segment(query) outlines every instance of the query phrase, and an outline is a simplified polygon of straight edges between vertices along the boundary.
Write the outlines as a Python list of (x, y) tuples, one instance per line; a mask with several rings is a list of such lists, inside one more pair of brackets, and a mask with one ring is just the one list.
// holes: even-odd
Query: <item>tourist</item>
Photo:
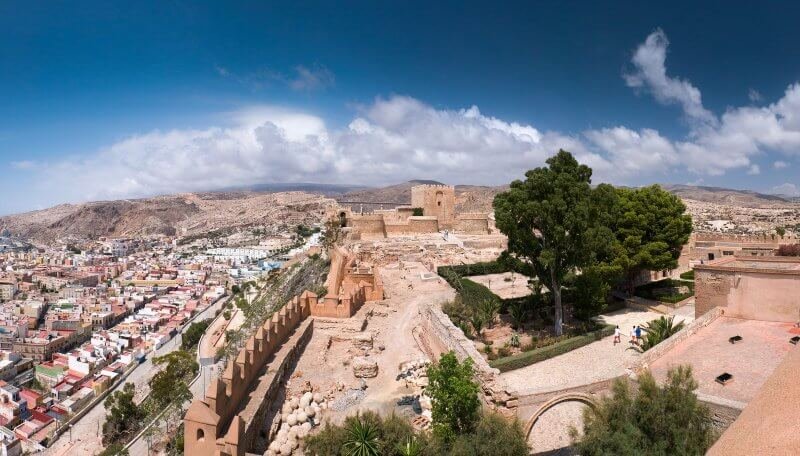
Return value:
[(637, 325), (635, 330), (636, 338), (636, 344), (639, 345), (641, 339), (641, 335), (642, 331), (641, 327)]
[(616, 345), (617, 343), (621, 343), (621, 332), (619, 326), (617, 325), (614, 331), (614, 334), (613, 345)]
[(630, 335), (631, 338), (630, 343), (633, 344), (637, 344), (636, 330), (636, 326), (634, 325), (631, 330)]

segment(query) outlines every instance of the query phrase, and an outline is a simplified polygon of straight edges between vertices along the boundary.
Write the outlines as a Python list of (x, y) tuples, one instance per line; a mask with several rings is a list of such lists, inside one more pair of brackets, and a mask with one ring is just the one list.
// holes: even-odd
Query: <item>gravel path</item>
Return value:
[(613, 335), (559, 356), (519, 369), (501, 374), (501, 376), (512, 390), (518, 390), (523, 394), (568, 388), (606, 380), (624, 374), (626, 369), (640, 356), (637, 351), (629, 348), (628, 335), (632, 326), (637, 324), (642, 325), (662, 315), (654, 312), (625, 309), (600, 317), (602, 323), (619, 325), (623, 334), (622, 343), (613, 345)]

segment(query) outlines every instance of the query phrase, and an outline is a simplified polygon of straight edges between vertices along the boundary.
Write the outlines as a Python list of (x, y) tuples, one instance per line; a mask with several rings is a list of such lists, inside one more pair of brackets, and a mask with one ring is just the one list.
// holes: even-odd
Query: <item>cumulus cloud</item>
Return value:
[[(523, 176), (524, 171), (540, 165), (559, 149), (569, 150), (594, 170), (594, 181), (633, 185), (676, 178), (676, 172), (688, 170), (696, 174), (695, 184), (703, 182), (703, 176), (721, 175), (735, 168), (756, 175), (762, 171), (753, 158), (767, 154), (800, 155), (800, 83), (789, 85), (780, 99), (768, 105), (730, 108), (718, 117), (703, 106), (700, 91), (691, 82), (666, 74), (667, 36), (657, 29), (637, 49), (632, 58), (635, 71), (624, 76), (627, 85), (651, 94), (659, 103), (680, 105), (689, 121), (689, 132), (681, 139), (668, 138), (652, 128), (632, 129), (622, 125), (572, 134), (542, 130), (531, 124), (496, 118), (471, 105), (462, 109), (439, 109), (413, 97), (397, 96), (377, 99), (360, 108), (343, 128), (331, 128), (324, 119), (312, 114), (268, 106), (256, 106), (236, 112), (223, 126), (152, 132), (130, 136), (93, 154), (46, 162), (19, 162), (13, 165), (28, 183), (27, 187), (53, 202), (117, 198), (248, 185), (269, 182), (308, 182), (384, 184), (415, 178), (433, 178), (452, 183), (501, 184)], [(322, 67), (297, 67), (292, 77), (265, 72), (251, 81), (280, 81), (295, 90), (316, 90), (334, 83), (334, 76)], [(228, 69), (220, 66), (215, 69), (223, 77), (240, 78)], [(769, 157), (775, 170), (788, 166), (788, 162)], [(788, 195), (797, 188), (788, 183), (775, 188)]]
[(661, 29), (657, 29), (646, 38), (645, 42), (640, 45), (633, 54), (632, 61), (636, 71), (624, 75), (624, 79), (629, 87), (646, 90), (653, 95), (656, 100), (663, 104), (679, 104), (689, 118), (711, 124), (716, 123), (716, 118), (712, 113), (703, 107), (700, 90), (695, 87), (688, 81), (673, 77), (667, 75), (665, 62), (669, 41), (666, 35)]
[(790, 183), (785, 183), (780, 185), (779, 185), (772, 188), (772, 193), (775, 194), (788, 196), (793, 197), (800, 197), (800, 188), (796, 184)]
[(748, 98), (751, 102), (756, 103), (760, 103), (763, 99), (763, 97), (760, 92), (752, 88), (748, 90)]

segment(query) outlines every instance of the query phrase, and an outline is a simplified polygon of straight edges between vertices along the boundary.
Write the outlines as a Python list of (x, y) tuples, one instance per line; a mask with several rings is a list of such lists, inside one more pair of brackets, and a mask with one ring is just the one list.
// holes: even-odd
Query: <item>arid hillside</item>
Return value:
[(74, 239), (95, 239), (102, 236), (117, 237), (163, 234), (185, 236), (223, 229), (257, 225), (270, 225), (312, 223), (320, 220), (326, 206), (333, 204), (333, 200), (320, 195), (303, 192), (258, 193), (254, 192), (217, 192), (213, 193), (191, 193), (132, 200), (103, 201), (80, 204), (66, 204), (39, 211), (0, 217), (0, 232), (7, 230), (12, 236), (42, 243)]
[(751, 191), (743, 190), (737, 190), (715, 187), (680, 185), (673, 185), (667, 184), (662, 187), (685, 200), (691, 200), (719, 204), (731, 205), (741, 207), (761, 207), (772, 206), (776, 204), (784, 204), (790, 202), (780, 196), (763, 194)]

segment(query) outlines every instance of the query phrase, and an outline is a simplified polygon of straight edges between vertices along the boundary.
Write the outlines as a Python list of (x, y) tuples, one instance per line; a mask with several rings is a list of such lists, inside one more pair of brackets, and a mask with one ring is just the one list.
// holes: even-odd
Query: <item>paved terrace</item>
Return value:
[[(667, 372), (671, 367), (681, 364), (688, 364), (692, 366), (695, 378), (699, 385), (697, 393), (746, 404), (751, 401), (786, 355), (793, 346), (788, 341), (798, 332), (791, 323), (770, 322), (739, 319), (721, 316), (689, 338), (680, 342), (668, 352), (650, 364), (650, 368), (657, 380), (662, 382), (666, 377)], [(716, 377), (725, 372), (733, 374), (733, 381), (723, 386), (715, 381)], [(732, 345), (729, 338), (738, 335), (744, 339)]]

